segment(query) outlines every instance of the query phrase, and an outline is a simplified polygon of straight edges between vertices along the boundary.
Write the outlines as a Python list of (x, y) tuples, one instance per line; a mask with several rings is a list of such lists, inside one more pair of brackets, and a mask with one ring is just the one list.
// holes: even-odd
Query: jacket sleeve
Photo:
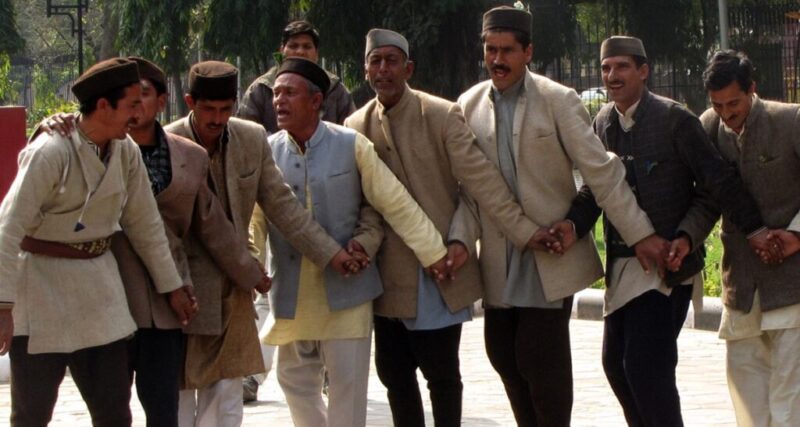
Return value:
[(350, 94), (343, 84), (340, 83), (337, 88), (336, 119), (336, 123), (343, 124), (346, 118), (356, 110), (355, 105)]
[(479, 148), (475, 137), (467, 125), (460, 106), (454, 103), (447, 115), (443, 130), (443, 140), (448, 154), (453, 175), (459, 180), (462, 187), (477, 204), (518, 248), (524, 248), (532, 236), (540, 226), (526, 217), (520, 205), (514, 201), (514, 196), (499, 171)]
[[(734, 225), (746, 235), (756, 230), (764, 225), (758, 206), (748, 191), (736, 169), (722, 158), (718, 151), (714, 148), (698, 119), (687, 112), (684, 118), (677, 122), (673, 132), (678, 153), (681, 158), (690, 168), (700, 189), (686, 217), (681, 225), (692, 238), (695, 245), (702, 243), (718, 218), (718, 209), (731, 220)], [(709, 198), (709, 194), (716, 201), (717, 209)], [(678, 109), (671, 114), (678, 114)]]
[(258, 191), (257, 202), (264, 212), (267, 220), (276, 227), (286, 239), (300, 252), (321, 268), (325, 268), (337, 252), (343, 248), (333, 239), (325, 231), (313, 218), (311, 214), (298, 200), (284, 180), (282, 175), (273, 158), (271, 148), (267, 142), (266, 131), (261, 129), (263, 145), (261, 174)]
[(571, 221), (575, 224), (575, 230), (578, 238), (582, 238), (588, 233), (593, 230), (596, 223), (602, 211), (596, 202), (590, 188), (586, 185), (583, 185), (577, 195), (573, 200), (569, 210), (565, 218)]
[[(596, 202), (603, 210), (609, 219), (616, 227), (628, 245), (632, 246), (644, 238), (654, 233), (654, 229), (645, 212), (639, 207), (635, 197), (625, 179), (625, 169), (620, 159), (612, 153), (608, 152), (593, 131), (588, 113), (575, 92), (571, 90), (561, 96), (551, 96), (547, 98), (554, 103), (552, 107), (553, 115), (560, 141), (564, 150), (582, 175), (585, 183), (590, 188)], [(595, 123), (596, 128), (601, 124)]]
[(159, 213), (144, 164), (137, 147), (127, 149), (137, 151), (128, 154), (127, 200), (123, 208), (120, 223), (134, 250), (146, 266), (158, 293), (166, 293), (182, 287), (183, 283), (172, 257), (163, 222)]
[(374, 258), (378, 251), (383, 241), (385, 233), (384, 228), (383, 219), (379, 213), (368, 203), (363, 203), (360, 210), (359, 219), (354, 230), (353, 237), (365, 250), (369, 256)]
[(448, 236), (448, 243), (456, 241), (463, 243), (472, 256), (477, 256), (477, 247), (476, 242), (480, 239), (481, 233), (481, 228), (479, 218), (479, 212), (475, 203), (466, 193), (460, 191), (459, 202), (451, 220)]
[(165, 233), (170, 246), (170, 250), (174, 262), (184, 285), (193, 285), (187, 256), (184, 247), (183, 240), (180, 238), (165, 224)]

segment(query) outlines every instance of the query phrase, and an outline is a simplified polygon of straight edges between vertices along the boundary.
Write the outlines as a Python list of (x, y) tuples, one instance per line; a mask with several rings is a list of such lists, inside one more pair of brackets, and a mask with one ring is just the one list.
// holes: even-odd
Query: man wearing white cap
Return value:
[[(476, 237), (464, 228), (465, 218), (471, 217), (468, 205), (461, 203), (464, 190), (489, 209), (487, 213), (515, 245), (521, 249), (534, 244), (537, 226), (524, 216), (498, 171), (478, 148), (458, 105), (409, 87), (406, 82), (412, 75), (414, 64), (409, 58), (409, 43), (401, 34), (385, 29), (373, 29), (367, 34), (365, 60), (367, 79), (378, 96), (347, 119), (345, 125), (363, 133), (374, 142), (378, 154), (406, 187), (434, 223), (449, 245), (450, 268), (461, 270), (446, 283), (436, 283), (423, 273), (411, 250), (389, 225), (385, 226), (386, 237), (377, 258), (385, 293), (375, 301), (375, 356), (378, 375), (386, 387), (395, 425), (402, 426), (421, 426), (426, 423), (415, 371), (419, 368), (428, 383), (436, 426), (460, 426), (462, 386), (458, 355), (462, 323), (471, 319), (470, 307), (481, 295), (481, 283), (474, 244)], [(549, 238), (545, 229), (539, 234)]]

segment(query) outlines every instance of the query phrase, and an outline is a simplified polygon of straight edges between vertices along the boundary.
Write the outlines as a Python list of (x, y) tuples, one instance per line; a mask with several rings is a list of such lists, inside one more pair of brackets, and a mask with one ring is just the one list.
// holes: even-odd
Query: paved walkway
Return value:
[[(724, 343), (716, 338), (716, 333), (684, 328), (680, 338), (680, 360), (678, 372), (678, 382), (682, 399), (684, 420), (687, 426), (735, 426), (724, 371)], [(600, 359), (602, 322), (573, 319), (571, 323), (572, 347), (574, 360), (575, 398), (573, 417), (573, 426), (625, 426), (624, 418), (603, 374)], [(464, 379), (464, 397), (463, 426), (514, 426), (514, 421), (501, 382), (491, 367), (484, 352), (482, 335), (483, 319), (478, 318), (464, 326), (461, 350), (462, 372)], [(245, 405), (244, 426), (292, 426), (288, 409), (273, 373), (259, 393), (259, 401)], [(60, 397), (51, 426), (79, 427), (90, 425), (89, 416), (77, 390), (70, 378), (66, 378), (60, 390)], [(391, 416), (384, 389), (372, 368), (370, 379), (367, 425), (372, 426), (391, 426)], [(0, 386), (0, 425), (6, 425), (10, 410), (10, 395), (8, 383)], [(144, 426), (144, 415), (135, 397), (132, 402), (135, 426)], [(429, 426), (433, 426), (429, 401), (425, 398)]]

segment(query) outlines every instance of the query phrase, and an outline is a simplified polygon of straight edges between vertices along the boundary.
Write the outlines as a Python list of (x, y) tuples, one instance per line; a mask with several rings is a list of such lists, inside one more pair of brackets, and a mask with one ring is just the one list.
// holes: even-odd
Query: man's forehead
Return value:
[(601, 61), (601, 65), (613, 65), (626, 63), (635, 64), (635, 60), (634, 60), (633, 56), (627, 55), (622, 55), (618, 56), (613, 56), (605, 58)]
[(313, 40), (313, 39), (309, 34), (305, 33), (300, 33), (302, 34), (297, 34), (292, 36), (287, 40), (286, 45), (290, 44), (291, 43), (306, 43), (314, 45)]
[(399, 48), (395, 46), (382, 46), (374, 49), (369, 53), (368, 58), (377, 57), (388, 57), (397, 56), (401, 57), (404, 56), (404, 52)]

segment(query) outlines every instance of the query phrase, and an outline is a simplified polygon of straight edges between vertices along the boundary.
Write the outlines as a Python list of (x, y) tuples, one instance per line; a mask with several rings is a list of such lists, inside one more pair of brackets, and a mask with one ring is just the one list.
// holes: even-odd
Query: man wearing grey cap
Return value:
[(500, 229), (519, 249), (534, 244), (537, 227), (523, 214), (498, 171), (478, 148), (457, 104), (410, 88), (407, 84), (415, 65), (409, 58), (409, 43), (401, 34), (385, 29), (373, 29), (367, 35), (365, 57), (366, 78), (378, 96), (347, 119), (345, 125), (363, 133), (374, 142), (378, 154), (405, 186), (434, 223), (449, 245), (451, 269), (460, 269), (447, 283), (436, 283), (424, 274), (412, 251), (389, 225), (385, 226), (385, 239), (377, 257), (385, 292), (374, 302), (375, 322), (375, 362), (379, 377), (386, 386), (395, 426), (424, 426), (424, 414), (416, 374), (418, 368), (428, 382), (435, 424), (439, 426), (460, 426), (462, 387), (458, 356), (462, 323), (471, 318), (470, 305), (481, 296), (481, 284), (474, 243), (476, 238), (464, 229), (464, 218), (471, 217), (468, 206), (462, 203), (463, 189), (488, 208), (487, 214), (501, 225)]
[[(666, 253), (664, 240), (654, 235), (654, 229), (624, 180), (625, 170), (619, 159), (606, 151), (591, 129), (588, 113), (573, 90), (527, 70), (533, 51), (530, 35), (532, 18), (529, 12), (501, 6), (484, 14), (482, 39), (485, 63), (491, 80), (480, 83), (461, 95), (459, 102), (481, 148), (502, 172), (506, 182), (528, 216), (539, 225), (548, 226), (564, 218), (576, 193), (572, 168), (577, 168), (613, 221), (620, 225), (625, 240), (635, 246), (642, 263), (652, 258), (663, 265)], [(560, 255), (546, 251), (522, 251), (512, 246), (498, 228), (501, 224), (486, 217), (490, 208), (478, 202), (478, 214), (474, 225), (481, 240), (481, 269), (485, 286), (484, 292), (486, 349), (491, 363), (502, 379), (518, 424), (522, 426), (536, 425), (569, 426), (573, 397), (569, 328), (572, 295), (602, 277), (602, 264), (590, 235), (574, 241), (572, 224), (560, 223), (552, 230), (571, 250)]]
[[(650, 71), (641, 39), (614, 35), (601, 45), (602, 77), (612, 102), (602, 107), (595, 120), (594, 129), (607, 148), (619, 155), (626, 167), (626, 179), (633, 190), (638, 204), (646, 212), (658, 235), (671, 241), (669, 256), (669, 273), (664, 277), (649, 274), (633, 259), (634, 253), (621, 235), (621, 226), (605, 221), (607, 257), (608, 263), (604, 313), (603, 366), (610, 384), (622, 406), (629, 426), (681, 426), (682, 422), (675, 372), (678, 357), (677, 339), (686, 316), (693, 290), (698, 297), (702, 296), (703, 243), (718, 217), (720, 208), (744, 234), (751, 235), (750, 244), (755, 248), (765, 248), (767, 234), (757, 206), (744, 187), (738, 175), (709, 142), (696, 116), (675, 101), (650, 93), (645, 85)], [(584, 187), (567, 217), (573, 220), (580, 236), (594, 225), (599, 210), (587, 215), (596, 206), (590, 189)]]

